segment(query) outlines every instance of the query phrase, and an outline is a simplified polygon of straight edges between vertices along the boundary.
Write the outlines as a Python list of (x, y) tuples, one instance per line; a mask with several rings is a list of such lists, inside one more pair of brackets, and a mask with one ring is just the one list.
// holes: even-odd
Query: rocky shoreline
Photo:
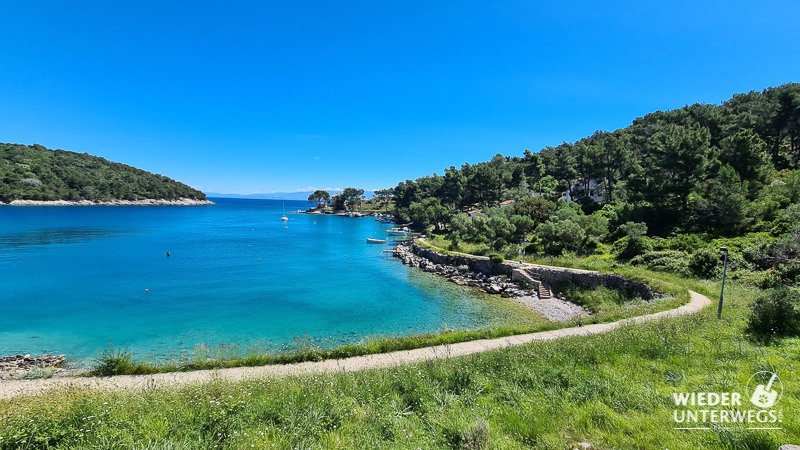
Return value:
[(216, 203), (206, 200), (201, 200), (182, 198), (177, 200), (154, 199), (134, 200), (91, 201), (89, 200), (73, 201), (65, 200), (45, 201), (29, 200), (14, 200), (8, 203), (4, 203), (0, 202), (0, 205), (11, 206), (187, 206), (210, 205), (215, 205)]
[(568, 321), (577, 317), (588, 316), (589, 312), (580, 306), (570, 302), (563, 298), (540, 298), (537, 290), (525, 288), (515, 283), (508, 281), (502, 276), (497, 275), (493, 276), (471, 271), (466, 266), (456, 267), (446, 264), (437, 264), (426, 258), (414, 254), (411, 244), (403, 243), (396, 246), (393, 251), (393, 255), (407, 265), (444, 277), (455, 284), (476, 287), (481, 289), (490, 294), (498, 294), (504, 298), (510, 298), (527, 307), (532, 309), (551, 321), (556, 322)]
[(503, 276), (490, 276), (480, 273), (469, 271), (466, 267), (458, 268), (448, 265), (434, 263), (413, 253), (409, 244), (398, 244), (393, 251), (395, 257), (401, 260), (404, 264), (424, 270), (444, 277), (456, 284), (477, 287), (490, 294), (499, 294), (505, 298), (513, 298), (525, 296), (538, 296), (537, 291), (527, 290), (514, 283), (504, 281)]
[(0, 380), (22, 378), (36, 368), (45, 369), (50, 369), (56, 372), (61, 370), (60, 366), (64, 363), (65, 355), (44, 354), (33, 357), (29, 354), (24, 355), (20, 354), (18, 355), (8, 356), (0, 358)]

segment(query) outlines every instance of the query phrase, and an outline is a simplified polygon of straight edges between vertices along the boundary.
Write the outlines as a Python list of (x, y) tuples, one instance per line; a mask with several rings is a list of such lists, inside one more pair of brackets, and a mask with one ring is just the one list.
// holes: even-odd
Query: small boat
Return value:
[(399, 236), (405, 236), (409, 233), (407, 228), (401, 228), (395, 227), (386, 231), (388, 235)]
[(387, 240), (368, 238), (366, 238), (366, 243), (369, 244), (385, 244)]
[(283, 216), (281, 217), (281, 221), (288, 221), (288, 217), (285, 214), (285, 205), (284, 203), (283, 212)]

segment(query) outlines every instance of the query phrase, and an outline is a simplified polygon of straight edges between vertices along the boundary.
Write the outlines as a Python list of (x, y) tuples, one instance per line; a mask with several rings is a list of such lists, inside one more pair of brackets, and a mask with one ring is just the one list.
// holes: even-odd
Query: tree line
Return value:
[[(716, 234), (731, 235), (750, 229), (760, 220), (774, 218), (777, 210), (796, 200), (793, 194), (784, 199), (769, 195), (776, 183), (796, 188), (797, 169), (800, 156), (800, 84), (788, 84), (776, 88), (736, 95), (719, 105), (696, 104), (675, 110), (655, 112), (636, 119), (630, 126), (610, 132), (598, 131), (575, 142), (567, 142), (535, 152), (526, 149), (521, 156), (496, 155), (490, 161), (447, 168), (442, 175), (436, 174), (400, 183), (390, 191), (398, 213), (420, 224), (449, 224), (449, 219), (461, 212), (492, 207), (507, 199), (523, 200), (536, 195), (555, 202), (567, 194), (587, 213), (610, 206), (623, 221), (633, 220), (647, 223), (649, 231), (661, 234), (677, 230), (708, 231)], [(603, 202), (595, 202), (590, 194), (603, 196)], [(748, 204), (764, 200), (760, 205)]]
[(354, 211), (359, 210), (361, 206), (366, 200), (364, 193), (364, 189), (348, 187), (339, 194), (332, 195), (328, 192), (324, 190), (317, 190), (308, 196), (308, 202), (323, 208), (329, 205), (336, 210), (347, 210)]
[[(710, 247), (715, 239), (743, 238), (750, 254), (744, 264), (765, 268), (782, 264), (785, 277), (797, 276), (800, 214), (800, 84), (794, 83), (734, 96), (718, 105), (695, 104), (674, 110), (654, 112), (635, 119), (628, 127), (612, 131), (597, 131), (584, 138), (516, 156), (495, 155), (490, 161), (447, 168), (442, 173), (404, 181), (381, 194), (390, 198), (399, 217), (443, 235), (455, 245), (460, 242), (473, 243), (511, 254), (524, 242), (528, 251), (557, 255), (567, 252), (590, 254), (601, 245), (611, 246), (616, 257), (648, 264), (672, 265), (703, 275), (702, 257), (694, 254), (697, 248)], [(707, 262), (716, 264), (717, 255), (706, 255)], [(514, 203), (504, 206), (502, 202), (514, 199)]]

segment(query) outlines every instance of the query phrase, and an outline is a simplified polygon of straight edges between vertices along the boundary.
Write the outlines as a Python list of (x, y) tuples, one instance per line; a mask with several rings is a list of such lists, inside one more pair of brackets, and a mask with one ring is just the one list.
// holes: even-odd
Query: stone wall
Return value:
[(513, 270), (519, 266), (506, 263), (497, 264), (493, 262), (487, 257), (459, 254), (444, 254), (428, 248), (425, 248), (414, 242), (411, 247), (413, 253), (430, 261), (436, 264), (450, 265), (455, 267), (468, 266), (469, 270), (487, 275), (506, 275), (510, 277)]
[(538, 266), (524, 269), (534, 278), (549, 284), (566, 283), (572, 284), (588, 288), (604, 287), (622, 292), (631, 297), (640, 297), (645, 300), (652, 300), (660, 295), (647, 285), (643, 283), (631, 280), (620, 275), (586, 271), (572, 271), (565, 269), (553, 267), (549, 268)]
[(507, 275), (513, 280), (522, 278), (518, 272), (515, 276), (514, 271), (524, 270), (534, 279), (548, 284), (571, 283), (587, 288), (595, 288), (601, 286), (620, 291), (632, 297), (640, 297), (646, 300), (650, 300), (660, 295), (644, 283), (634, 281), (617, 274), (611, 274), (547, 266), (526, 265), (522, 267), (516, 263), (494, 263), (487, 257), (459, 254), (444, 254), (429, 248), (425, 248), (414, 242), (411, 247), (413, 253), (436, 264), (450, 265), (455, 267), (468, 266), (470, 271), (491, 275)]

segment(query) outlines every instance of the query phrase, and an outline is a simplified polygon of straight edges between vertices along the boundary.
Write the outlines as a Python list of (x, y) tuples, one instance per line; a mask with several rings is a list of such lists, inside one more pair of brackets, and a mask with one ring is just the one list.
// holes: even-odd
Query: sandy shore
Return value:
[(0, 205), (13, 206), (186, 206), (209, 205), (215, 205), (216, 203), (206, 200), (199, 200), (184, 198), (176, 200), (152, 199), (137, 200), (133, 201), (129, 200), (97, 201), (91, 201), (87, 200), (77, 201), (58, 200), (54, 201), (16, 200), (6, 203), (0, 202)]
[(608, 332), (627, 324), (639, 323), (696, 313), (711, 303), (708, 298), (690, 290), (691, 302), (674, 309), (604, 324), (595, 324), (488, 340), (482, 340), (403, 351), (305, 363), (183, 372), (148, 375), (105, 377), (87, 377), (0, 381), (0, 400), (70, 389), (102, 389), (107, 390), (130, 389), (150, 389), (190, 385), (216, 380), (237, 381), (262, 378), (324, 372), (349, 372), (467, 355), (540, 341), (546, 341), (576, 336), (589, 336)]

